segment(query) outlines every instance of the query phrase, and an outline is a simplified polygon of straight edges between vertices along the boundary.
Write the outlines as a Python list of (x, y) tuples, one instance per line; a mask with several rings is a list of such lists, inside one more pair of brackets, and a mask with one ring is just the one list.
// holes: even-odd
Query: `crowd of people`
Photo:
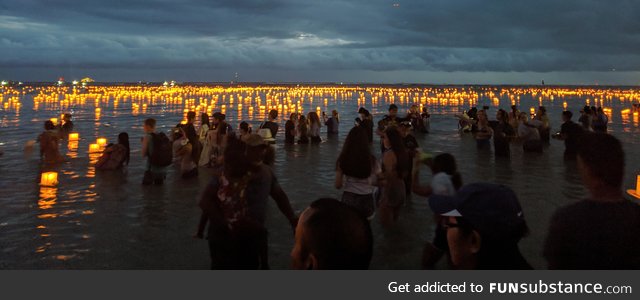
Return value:
[(494, 154), (499, 157), (510, 157), (510, 143), (521, 145), (524, 152), (543, 153), (545, 146), (549, 146), (551, 137), (565, 142), (564, 156), (566, 160), (575, 160), (579, 141), (585, 133), (594, 132), (607, 133), (608, 118), (601, 107), (599, 108), (585, 106), (581, 111), (580, 124), (573, 122), (573, 112), (566, 110), (562, 112), (562, 124), (559, 131), (551, 135), (550, 121), (544, 106), (540, 106), (536, 112), (528, 113), (519, 111), (514, 104), (509, 112), (502, 109), (497, 110), (495, 120), (488, 120), (489, 107), (484, 107), (480, 110), (474, 108), (457, 116), (459, 120), (459, 127), (462, 132), (472, 133), (476, 140), (478, 149), (491, 149), (491, 140), (493, 140)]
[[(393, 227), (401, 216), (401, 209), (411, 195), (426, 198), (434, 214), (433, 237), (423, 248), (422, 268), (433, 268), (444, 256), (453, 269), (532, 269), (519, 250), (519, 243), (529, 232), (524, 212), (515, 193), (507, 186), (490, 183), (473, 183), (464, 185), (454, 156), (446, 152), (433, 156), (422, 151), (414, 134), (429, 133), (429, 114), (425, 107), (421, 113), (417, 105), (411, 106), (405, 117), (398, 116), (398, 106), (391, 104), (387, 115), (378, 122), (375, 131), (373, 117), (367, 109), (360, 107), (354, 126), (349, 130), (335, 165), (335, 187), (343, 191), (340, 199), (323, 198), (312, 202), (300, 215), (296, 215), (274, 172), (274, 143), (279, 131), (278, 113), (273, 109), (255, 134), (248, 123), (241, 122), (237, 131), (225, 121), (225, 115), (217, 111), (210, 120), (208, 114), (201, 114), (198, 129), (195, 125), (195, 112), (188, 112), (186, 122), (176, 125), (169, 136), (156, 130), (156, 119), (145, 119), (141, 155), (148, 160), (142, 184), (163, 184), (168, 166), (175, 164), (180, 170), (181, 178), (197, 177), (200, 167), (209, 167), (213, 176), (200, 197), (199, 206), (202, 211), (195, 237), (208, 239), (212, 269), (269, 269), (268, 229), (265, 225), (267, 203), (271, 197), (289, 222), (296, 241), (291, 254), (291, 266), (297, 269), (367, 269), (371, 260), (374, 241), (370, 224), (376, 217), (383, 227)], [(524, 151), (541, 152), (551, 137), (565, 141), (565, 159), (577, 161), (584, 184), (590, 195), (586, 200), (561, 208), (554, 214), (544, 247), (544, 255), (550, 269), (640, 269), (640, 206), (624, 199), (622, 191), (625, 164), (622, 145), (615, 137), (606, 133), (607, 118), (599, 116), (601, 109), (584, 108), (579, 124), (573, 122), (570, 110), (562, 113), (563, 124), (556, 134), (551, 135), (551, 125), (544, 106), (530, 116), (513, 106), (509, 112), (499, 109), (494, 120), (489, 120), (488, 107), (474, 108), (459, 117), (461, 130), (473, 133), (479, 149), (490, 149), (492, 139), (495, 156), (509, 156), (511, 142), (521, 142)], [(306, 115), (292, 113), (284, 125), (285, 143), (320, 143), (320, 127), (325, 124), (328, 134), (338, 134), (341, 124), (338, 112), (334, 110), (330, 116), (311, 112)], [(129, 136), (120, 132), (117, 144), (108, 146), (96, 166), (105, 169), (121, 168), (129, 163)], [(47, 120), (44, 133), (40, 137), (43, 160), (55, 159), (60, 130)], [(432, 175), (429, 183), (420, 182), (420, 172), (427, 165)], [(374, 154), (373, 133), (380, 136), (380, 159)]]

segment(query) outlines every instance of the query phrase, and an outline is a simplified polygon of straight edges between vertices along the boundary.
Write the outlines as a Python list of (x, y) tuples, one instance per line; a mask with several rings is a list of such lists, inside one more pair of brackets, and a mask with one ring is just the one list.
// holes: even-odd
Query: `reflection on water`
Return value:
[[(3, 88), (0, 104), (0, 144), (5, 153), (0, 160), (0, 268), (145, 269), (208, 269), (209, 261), (206, 242), (193, 239), (200, 212), (197, 206), (197, 198), (210, 176), (204, 168), (197, 179), (182, 181), (172, 168), (163, 187), (147, 187), (140, 184), (144, 170), (144, 162), (140, 153), (143, 120), (150, 117), (158, 119), (160, 130), (166, 130), (185, 119), (187, 111), (208, 112), (223, 111), (234, 127), (243, 119), (257, 129), (271, 108), (279, 111), (281, 127), (276, 146), (276, 174), (297, 212), (319, 197), (340, 197), (340, 192), (333, 187), (335, 162), (342, 143), (355, 118), (358, 106), (366, 106), (379, 121), (390, 103), (399, 104), (402, 114), (412, 104), (427, 107), (432, 115), (430, 134), (416, 136), (422, 148), (431, 152), (450, 152), (456, 157), (464, 182), (488, 181), (510, 185), (520, 197), (532, 234), (522, 242), (523, 252), (535, 267), (543, 268), (545, 264), (540, 255), (550, 216), (556, 208), (586, 196), (575, 163), (563, 161), (563, 143), (553, 140), (542, 154), (523, 153), (520, 145), (512, 145), (510, 159), (494, 157), (491, 151), (477, 151), (473, 137), (457, 132), (457, 121), (452, 115), (474, 106), (489, 106), (491, 111), (517, 104), (524, 112), (540, 105), (546, 106), (555, 132), (559, 129), (561, 111), (566, 108), (576, 113), (584, 104), (604, 106), (611, 119), (610, 132), (622, 140), (627, 153), (638, 153), (640, 122), (631, 105), (640, 99), (640, 89), (572, 88), (450, 87), (301, 86), (227, 87), (199, 86), (169, 87), (107, 86), (82, 89), (50, 87)], [(413, 196), (404, 209), (397, 227), (385, 230), (374, 220), (373, 225), (376, 242), (372, 268), (409, 269), (418, 268), (423, 243), (432, 237), (432, 217), (424, 198)], [(61, 141), (65, 162), (46, 169), (58, 172), (58, 186), (54, 188), (38, 187), (38, 180), (43, 169), (36, 154), (24, 157), (22, 149), (26, 141), (33, 140), (41, 132), (43, 122), (66, 112), (72, 113), (79, 141)], [(286, 145), (282, 144), (284, 121), (292, 112), (329, 111), (336, 108), (341, 114), (340, 135), (327, 137), (320, 145)], [(105, 172), (94, 169), (99, 153), (89, 153), (89, 146), (102, 137), (114, 141), (120, 131), (129, 132), (132, 150), (130, 166), (126, 170)], [(287, 268), (293, 239), (291, 229), (274, 204), (268, 207), (270, 235), (270, 261), (273, 268)], [(638, 155), (627, 155), (626, 186), (633, 187), (640, 163)], [(431, 177), (426, 169), (421, 171), (421, 180), (426, 183)]]

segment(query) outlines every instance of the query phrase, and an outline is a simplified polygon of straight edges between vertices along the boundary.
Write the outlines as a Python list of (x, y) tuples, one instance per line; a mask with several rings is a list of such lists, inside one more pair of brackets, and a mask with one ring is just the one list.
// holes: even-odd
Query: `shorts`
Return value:
[(341, 202), (353, 207), (357, 210), (361, 212), (365, 217), (369, 218), (373, 217), (375, 211), (374, 204), (374, 199), (373, 194), (366, 194), (362, 195), (349, 192), (345, 191), (342, 196)]

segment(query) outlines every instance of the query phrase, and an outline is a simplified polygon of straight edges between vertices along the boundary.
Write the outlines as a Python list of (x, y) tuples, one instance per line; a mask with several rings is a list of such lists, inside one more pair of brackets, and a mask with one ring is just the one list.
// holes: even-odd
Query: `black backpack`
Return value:
[(171, 142), (167, 136), (163, 133), (153, 133), (152, 135), (153, 150), (150, 154), (150, 163), (155, 166), (163, 167), (168, 166), (172, 163), (173, 159), (173, 151)]

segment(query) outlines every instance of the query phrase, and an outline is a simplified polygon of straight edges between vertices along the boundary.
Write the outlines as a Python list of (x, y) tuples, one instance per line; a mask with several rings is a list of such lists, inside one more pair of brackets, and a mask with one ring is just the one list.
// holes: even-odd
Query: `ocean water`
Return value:
[[(160, 129), (167, 130), (184, 119), (185, 109), (224, 111), (230, 124), (235, 127), (244, 119), (257, 128), (271, 106), (278, 106), (280, 129), (277, 139), (275, 171), (295, 210), (300, 212), (312, 201), (321, 197), (340, 198), (341, 192), (333, 187), (335, 162), (344, 139), (357, 115), (357, 108), (364, 105), (373, 113), (376, 121), (383, 117), (389, 104), (396, 103), (402, 116), (414, 102), (426, 106), (432, 114), (430, 134), (415, 134), (422, 149), (429, 152), (448, 152), (455, 155), (464, 183), (483, 181), (505, 184), (516, 190), (532, 233), (521, 242), (522, 252), (535, 268), (546, 268), (541, 254), (549, 219), (558, 207), (584, 198), (586, 194), (574, 163), (565, 163), (562, 158), (564, 147), (562, 142), (553, 140), (542, 154), (523, 153), (518, 144), (513, 144), (511, 159), (495, 158), (491, 152), (478, 152), (472, 135), (459, 133), (454, 115), (473, 106), (490, 105), (489, 115), (492, 120), (498, 107), (506, 109), (513, 103), (526, 111), (541, 104), (547, 107), (554, 133), (561, 126), (560, 114), (565, 106), (576, 114), (585, 103), (606, 107), (610, 117), (609, 132), (622, 140), (626, 154), (625, 188), (635, 188), (636, 175), (640, 173), (640, 121), (629, 109), (640, 99), (640, 89), (585, 87), (572, 88), (392, 86), (279, 86), (245, 87), (229, 86), (141, 87), (103, 86), (83, 91), (70, 88), (34, 88), (4, 89), (0, 109), (0, 149), (5, 152), (0, 158), (0, 269), (208, 269), (209, 261), (207, 241), (193, 238), (200, 215), (197, 203), (200, 192), (210, 179), (209, 170), (202, 168), (198, 179), (181, 180), (172, 167), (164, 186), (148, 187), (140, 185), (145, 164), (140, 154), (143, 120), (149, 117), (157, 118)], [(424, 198), (414, 195), (402, 210), (399, 222), (393, 229), (382, 229), (377, 219), (372, 221), (375, 243), (372, 269), (419, 269), (423, 243), (431, 239), (433, 225), (431, 213)], [(30, 155), (23, 152), (24, 144), (38, 136), (45, 120), (59, 117), (62, 112), (71, 112), (80, 138), (76, 151), (70, 151), (66, 140), (60, 146), (66, 161), (56, 166), (42, 166), (36, 151)], [(340, 135), (331, 137), (324, 135), (321, 145), (284, 145), (284, 122), (293, 110), (318, 111), (338, 110), (341, 116)], [(86, 153), (89, 146), (99, 136), (115, 142), (118, 132), (129, 132), (132, 151), (131, 165), (123, 171), (96, 172), (93, 165), (98, 155)], [(270, 264), (273, 269), (288, 269), (294, 234), (274, 203), (269, 203), (267, 224), (270, 234)], [(40, 174), (44, 169), (58, 172), (59, 185), (55, 188), (39, 187)], [(426, 183), (431, 177), (426, 168), (421, 171), (421, 182)]]

